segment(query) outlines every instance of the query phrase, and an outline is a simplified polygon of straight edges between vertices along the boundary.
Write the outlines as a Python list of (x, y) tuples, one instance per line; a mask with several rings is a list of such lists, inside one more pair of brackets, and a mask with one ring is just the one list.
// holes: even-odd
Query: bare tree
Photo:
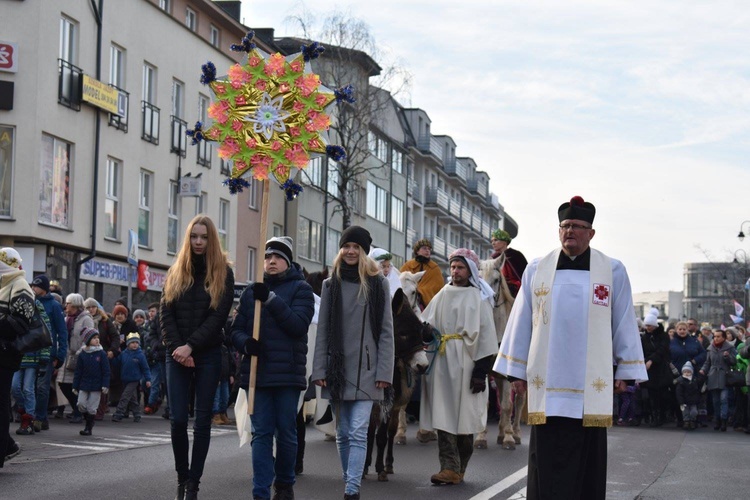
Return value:
[(326, 16), (316, 29), (316, 19), (305, 10), (287, 20), (297, 24), (300, 31), (300, 37), (276, 40), (277, 46), (292, 51), (299, 50), (300, 45), (314, 40), (320, 42), (327, 49), (316, 62), (316, 72), (320, 74), (322, 83), (330, 88), (339, 89), (348, 85), (353, 85), (354, 102), (341, 101), (333, 113), (330, 133), (330, 142), (343, 147), (347, 153), (345, 158), (329, 166), (328, 171), (337, 185), (335, 192), (328, 191), (329, 200), (333, 203), (332, 214), (341, 212), (344, 229), (351, 224), (353, 206), (357, 201), (359, 187), (366, 176), (383, 176), (383, 163), (370, 159), (368, 132), (371, 125), (377, 125), (393, 104), (392, 99), (408, 95), (410, 75), (402, 66), (394, 62), (388, 62), (385, 54), (374, 38), (368, 25), (350, 14), (336, 11)]

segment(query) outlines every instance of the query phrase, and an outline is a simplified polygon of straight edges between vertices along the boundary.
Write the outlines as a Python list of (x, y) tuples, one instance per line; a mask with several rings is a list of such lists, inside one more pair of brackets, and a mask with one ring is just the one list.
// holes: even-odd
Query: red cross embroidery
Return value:
[(609, 294), (609, 293), (606, 286), (604, 285), (597, 285), (594, 290), (595, 295), (598, 300), (602, 301), (606, 300)]

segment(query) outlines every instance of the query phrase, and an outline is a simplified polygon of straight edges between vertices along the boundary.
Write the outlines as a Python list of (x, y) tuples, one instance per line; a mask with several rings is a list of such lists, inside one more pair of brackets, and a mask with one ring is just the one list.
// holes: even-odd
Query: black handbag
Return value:
[(37, 309), (32, 317), (32, 321), (28, 331), (22, 335), (17, 336), (15, 344), (16, 350), (22, 353), (27, 353), (37, 351), (44, 348), (52, 346), (51, 334), (46, 323), (41, 317)]
[(742, 371), (735, 369), (731, 369), (726, 372), (726, 387), (745, 387), (745, 375)]

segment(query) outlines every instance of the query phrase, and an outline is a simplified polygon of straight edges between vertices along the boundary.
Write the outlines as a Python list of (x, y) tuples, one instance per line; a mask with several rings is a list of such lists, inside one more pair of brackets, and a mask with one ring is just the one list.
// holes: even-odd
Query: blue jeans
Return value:
[(35, 416), (37, 420), (44, 421), (48, 421), (48, 409), (51, 381), (51, 377), (54, 370), (52, 362), (47, 365), (45, 373), (37, 378), (36, 393), (36, 403)]
[(359, 493), (367, 449), (367, 435), (373, 401), (367, 400), (360, 401), (343, 401), (335, 404), (334, 409), (337, 419), (337, 434), (336, 441), (341, 460), (345, 485), (345, 494), (351, 495)]
[[(265, 499), (271, 498), (271, 486), (275, 476), (276, 482), (291, 485), (295, 483), (294, 467), (296, 462), (297, 442), (296, 417), (299, 398), (301, 389), (292, 387), (268, 388), (256, 389), (254, 412), (251, 417), (252, 431), (253, 496)], [(276, 439), (276, 458), (273, 457), (273, 445), (274, 435)]]
[(151, 379), (151, 384), (148, 402), (146, 404), (153, 408), (161, 402), (161, 391), (162, 375), (164, 366), (164, 362), (158, 362), (151, 366), (150, 365)]
[(215, 397), (213, 403), (213, 414), (221, 413), (225, 413), (227, 409), (229, 396), (229, 380), (221, 380), (218, 385), (215, 393)]
[(32, 368), (22, 368), (14, 373), (12, 381), (12, 393), (18, 407), (25, 409), (25, 413), (35, 417), (36, 403), (36, 381), (37, 367)]
[[(210, 443), (210, 438), (213, 400), (221, 371), (221, 350), (219, 345), (206, 351), (192, 354), (196, 368), (188, 368), (175, 361), (170, 355), (166, 358), (166, 380), (170, 409), (171, 437), (176, 470), (180, 481), (189, 479), (198, 482), (202, 475)], [(195, 392), (195, 419), (193, 429), (193, 439), (192, 461), (188, 461), (189, 442), (187, 433), (188, 417), (188, 407), (190, 403), (190, 388), (192, 382)]]
[(710, 391), (712, 399), (714, 411), (714, 418), (724, 420), (728, 419), (728, 401), (730, 388), (726, 388), (722, 389), (714, 389)]

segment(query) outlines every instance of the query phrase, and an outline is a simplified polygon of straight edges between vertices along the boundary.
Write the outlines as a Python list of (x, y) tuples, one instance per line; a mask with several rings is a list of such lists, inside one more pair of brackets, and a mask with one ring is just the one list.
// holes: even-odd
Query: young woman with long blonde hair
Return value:
[(380, 272), (377, 264), (367, 256), (372, 240), (368, 231), (358, 226), (351, 226), (344, 231), (340, 240), (340, 250), (333, 263), (332, 277), (323, 282), (317, 335), (311, 380), (323, 388), (324, 397), (330, 398), (337, 417), (337, 443), (345, 479), (345, 499), (358, 500), (367, 447), (367, 431), (373, 401), (384, 400), (384, 390), (392, 384), (394, 361), (393, 324), (388, 281)]
[[(170, 411), (172, 445), (178, 477), (177, 499), (196, 499), (198, 489), (210, 443), (210, 434), (213, 402), (221, 371), (221, 345), (224, 338), (223, 329), (233, 301), (234, 276), (226, 255), (222, 249), (217, 230), (209, 216), (197, 215), (188, 225), (180, 251), (168, 272), (160, 303), (160, 321), (163, 341), (167, 348), (166, 365), (166, 380)], [(195, 389), (195, 418), (192, 460), (188, 460), (189, 441), (187, 431), (191, 383)]]

